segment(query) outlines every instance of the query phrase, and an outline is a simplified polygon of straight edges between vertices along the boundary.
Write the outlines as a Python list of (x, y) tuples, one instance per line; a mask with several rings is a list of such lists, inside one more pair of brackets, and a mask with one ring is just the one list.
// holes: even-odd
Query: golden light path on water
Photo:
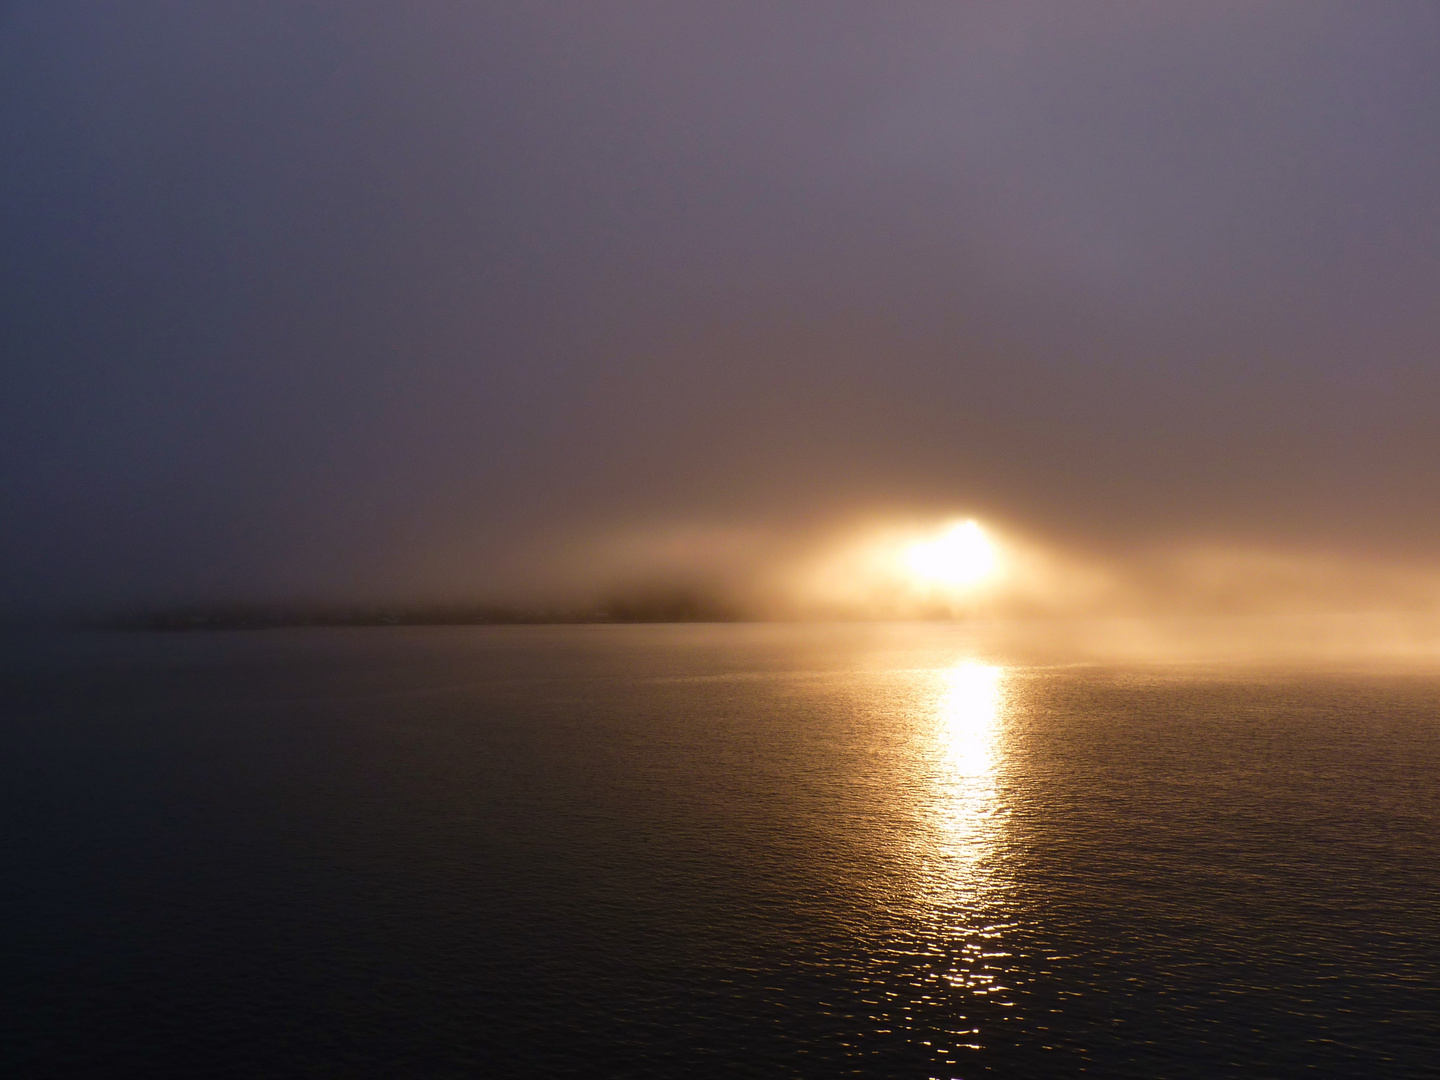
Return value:
[(925, 849), (921, 857), (920, 898), (936, 952), (948, 958), (944, 978), (953, 986), (981, 996), (1004, 992), (998, 961), (1003, 960), (1004, 892), (1003, 858), (1007, 815), (998, 791), (997, 773), (1005, 753), (1006, 678), (1003, 668), (974, 662), (963, 662), (941, 673), (930, 713), (919, 729), (928, 772)]

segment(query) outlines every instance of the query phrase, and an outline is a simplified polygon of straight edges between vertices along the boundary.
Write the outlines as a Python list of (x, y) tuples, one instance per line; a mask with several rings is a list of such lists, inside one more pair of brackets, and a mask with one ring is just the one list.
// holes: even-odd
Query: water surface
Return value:
[(1051, 665), (989, 649), (980, 630), (935, 625), (442, 628), (67, 636), (9, 642), (0, 697), (0, 921), (6, 1075), (389, 1076), (1426, 1076), (1440, 1052), (1440, 676), (1420, 670)]

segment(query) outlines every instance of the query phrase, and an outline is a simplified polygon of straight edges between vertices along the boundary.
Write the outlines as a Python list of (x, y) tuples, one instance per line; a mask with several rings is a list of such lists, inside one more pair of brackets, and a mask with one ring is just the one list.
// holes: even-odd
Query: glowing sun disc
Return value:
[(995, 548), (976, 521), (970, 520), (953, 525), (936, 538), (911, 544), (905, 549), (904, 558), (907, 570), (918, 583), (926, 586), (956, 588), (972, 585), (991, 574), (995, 567)]

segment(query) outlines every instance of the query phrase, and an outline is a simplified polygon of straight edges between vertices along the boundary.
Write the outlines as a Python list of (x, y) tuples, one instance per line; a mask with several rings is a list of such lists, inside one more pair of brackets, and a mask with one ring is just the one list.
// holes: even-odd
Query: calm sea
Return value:
[(0, 693), (0, 1073), (6, 1076), (681, 1077), (1415, 1077), (1440, 1075), (1440, 674), (1332, 669), (1045, 665), (987, 650), (983, 632), (948, 626), (672, 626), (380, 629), (30, 637), (6, 642)]

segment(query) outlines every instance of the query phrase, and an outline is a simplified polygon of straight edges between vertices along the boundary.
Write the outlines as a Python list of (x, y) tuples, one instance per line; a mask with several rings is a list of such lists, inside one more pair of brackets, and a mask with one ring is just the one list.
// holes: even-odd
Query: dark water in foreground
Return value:
[(4, 1076), (751, 1076), (1001, 1077), (1434, 1076), (1440, 1067), (1440, 675), (1013, 665), (955, 627), (688, 627), (385, 629), (109, 636), (8, 643), (0, 692), (0, 946)]

